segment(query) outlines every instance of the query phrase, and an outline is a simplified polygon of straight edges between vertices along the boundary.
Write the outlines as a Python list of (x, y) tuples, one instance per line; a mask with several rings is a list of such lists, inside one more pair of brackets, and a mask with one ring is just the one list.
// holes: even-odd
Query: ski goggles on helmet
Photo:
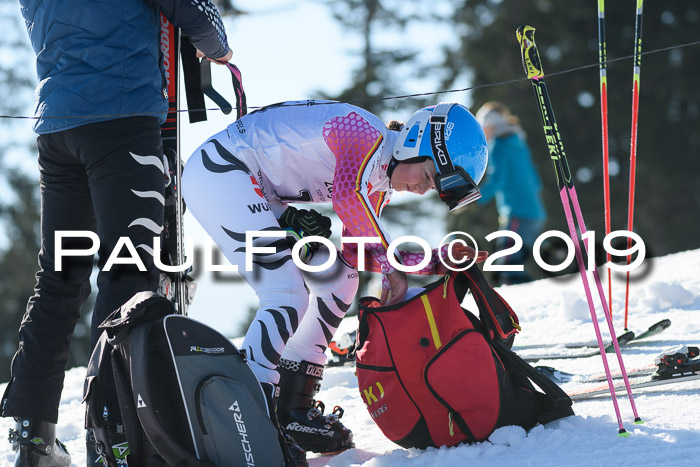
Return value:
[(445, 137), (445, 129), (448, 125), (447, 118), (451, 107), (456, 104), (448, 103), (440, 103), (435, 108), (429, 120), (431, 144), (434, 159), (438, 169), (438, 173), (435, 178), (435, 186), (442, 201), (447, 204), (451, 212), (482, 197), (476, 184), (470, 175), (461, 167), (455, 167), (448, 152)]
[(435, 178), (435, 186), (441, 200), (448, 205), (450, 212), (454, 211), (468, 204), (477, 200), (482, 196), (476, 184), (468, 173), (462, 167), (458, 167), (453, 171), (445, 174), (441, 173), (437, 174)]

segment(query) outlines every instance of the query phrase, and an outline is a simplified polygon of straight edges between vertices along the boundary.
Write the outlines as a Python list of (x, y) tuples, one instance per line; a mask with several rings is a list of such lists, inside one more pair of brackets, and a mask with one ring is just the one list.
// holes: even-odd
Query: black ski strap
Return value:
[[(205, 58), (199, 61), (196, 56), (196, 48), (186, 36), (181, 37), (181, 59), (183, 70), (187, 104), (190, 123), (194, 123), (207, 120), (204, 95), (208, 96), (227, 116), (233, 109), (231, 104), (218, 92), (213, 88), (211, 74), (211, 61)], [(226, 67), (231, 72), (233, 87), (236, 99), (237, 120), (247, 113), (247, 105), (245, 93), (243, 89), (241, 72), (237, 66), (227, 62)]]
[(181, 59), (183, 70), (187, 104), (190, 123), (195, 123), (207, 120), (203, 89), (201, 82), (200, 73), (198, 73), (198, 60), (196, 56), (196, 49), (189, 39), (183, 35), (181, 38)]
[[(214, 102), (218, 105), (224, 114), (228, 115), (232, 110), (231, 104), (213, 88), (211, 76), (211, 62), (206, 59), (202, 59), (200, 66), (200, 73), (201, 91)], [(226, 66), (231, 73), (233, 87), (236, 98), (236, 115), (238, 119), (247, 114), (247, 103), (245, 93), (243, 89), (241, 73), (237, 66), (231, 63), (225, 63)]]

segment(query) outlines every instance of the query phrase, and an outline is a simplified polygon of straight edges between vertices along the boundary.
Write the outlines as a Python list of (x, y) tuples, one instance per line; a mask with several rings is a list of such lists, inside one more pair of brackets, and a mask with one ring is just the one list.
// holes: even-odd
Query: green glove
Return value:
[(300, 237), (313, 236), (321, 236), (329, 239), (331, 235), (331, 219), (314, 210), (299, 209), (289, 206), (282, 214), (279, 219), (280, 226), (283, 228), (288, 228), (293, 230), (298, 233)]

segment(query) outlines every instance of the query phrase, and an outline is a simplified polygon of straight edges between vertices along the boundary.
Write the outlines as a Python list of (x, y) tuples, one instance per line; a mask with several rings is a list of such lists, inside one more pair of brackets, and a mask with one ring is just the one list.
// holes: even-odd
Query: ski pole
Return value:
[[(529, 26), (523, 26), (517, 29), (517, 35), (520, 45), (524, 68), (527, 76), (531, 81), (540, 110), (545, 136), (553, 166), (570, 234), (574, 244), (575, 254), (584, 287), (595, 332), (618, 423), (620, 437), (628, 435), (623, 425), (612, 379), (602, 338), (599, 327), (578, 237), (576, 231), (576, 223), (569, 204), (573, 204), (580, 231), (585, 234), (585, 227), (569, 166), (565, 154), (562, 140), (558, 131), (553, 111), (544, 80), (544, 76), (534, 38), (535, 29)], [(615, 334), (609, 314), (607, 310), (607, 305), (597, 272), (594, 268), (594, 274), (605, 315), (614, 340)], [(635, 423), (642, 422), (637, 414), (629, 383), (623, 370), (629, 397), (635, 417)], [(614, 345), (622, 370), (624, 366), (618, 346)], [(583, 242), (587, 250), (587, 240)]]
[[(599, 46), (600, 91), (601, 101), (602, 146), (603, 162), (604, 194), (604, 211), (606, 235), (610, 234), (611, 229), (610, 194), (609, 169), (608, 119), (607, 90), (607, 79), (606, 72), (607, 62), (605, 32), (605, 27), (604, 0), (598, 0), (598, 24)], [(612, 316), (612, 277), (611, 270), (608, 266), (608, 287), (609, 307), (610, 313)], [(611, 253), (606, 251), (607, 264), (611, 262)]]
[[(633, 228), (636, 162), (639, 95), (641, 64), (642, 22), (643, 0), (637, 0), (633, 68), (633, 89), (632, 118), (630, 152), (630, 171), (629, 186), (628, 219), (627, 230), (631, 232)], [(626, 276), (625, 310), (624, 325), (626, 330), (628, 323), (630, 273), (628, 269)], [(627, 246), (628, 250), (631, 248), (632, 239), (628, 238)], [(629, 265), (631, 261), (631, 253), (627, 257), (627, 264)]]

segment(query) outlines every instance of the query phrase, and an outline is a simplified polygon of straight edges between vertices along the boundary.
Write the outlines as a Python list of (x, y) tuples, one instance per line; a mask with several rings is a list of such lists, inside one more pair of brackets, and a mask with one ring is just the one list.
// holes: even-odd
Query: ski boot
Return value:
[(297, 362), (281, 359), (277, 369), (280, 375), (280, 395), (278, 407), (278, 416), (280, 424), (297, 442), (305, 451), (327, 454), (340, 452), (354, 447), (352, 432), (339, 421), (343, 414), (343, 409), (336, 406), (330, 415), (324, 415), (325, 406), (322, 402), (314, 400), (314, 396), (318, 393), (323, 375), (323, 366), (304, 361)]
[(267, 401), (270, 418), (274, 426), (278, 428), (280, 444), (284, 452), (285, 463), (285, 467), (289, 467), (293, 466), (300, 467), (308, 467), (305, 450), (289, 435), (285, 431), (278, 421), (277, 402), (279, 394), (279, 388), (271, 383), (261, 383), (262, 389)]
[(15, 418), (17, 423), (15, 429), (10, 429), (9, 440), (13, 448), (17, 453), (15, 461), (15, 467), (67, 467), (71, 465), (71, 458), (64, 444), (59, 441), (55, 436), (56, 424), (40, 420), (21, 418)]

